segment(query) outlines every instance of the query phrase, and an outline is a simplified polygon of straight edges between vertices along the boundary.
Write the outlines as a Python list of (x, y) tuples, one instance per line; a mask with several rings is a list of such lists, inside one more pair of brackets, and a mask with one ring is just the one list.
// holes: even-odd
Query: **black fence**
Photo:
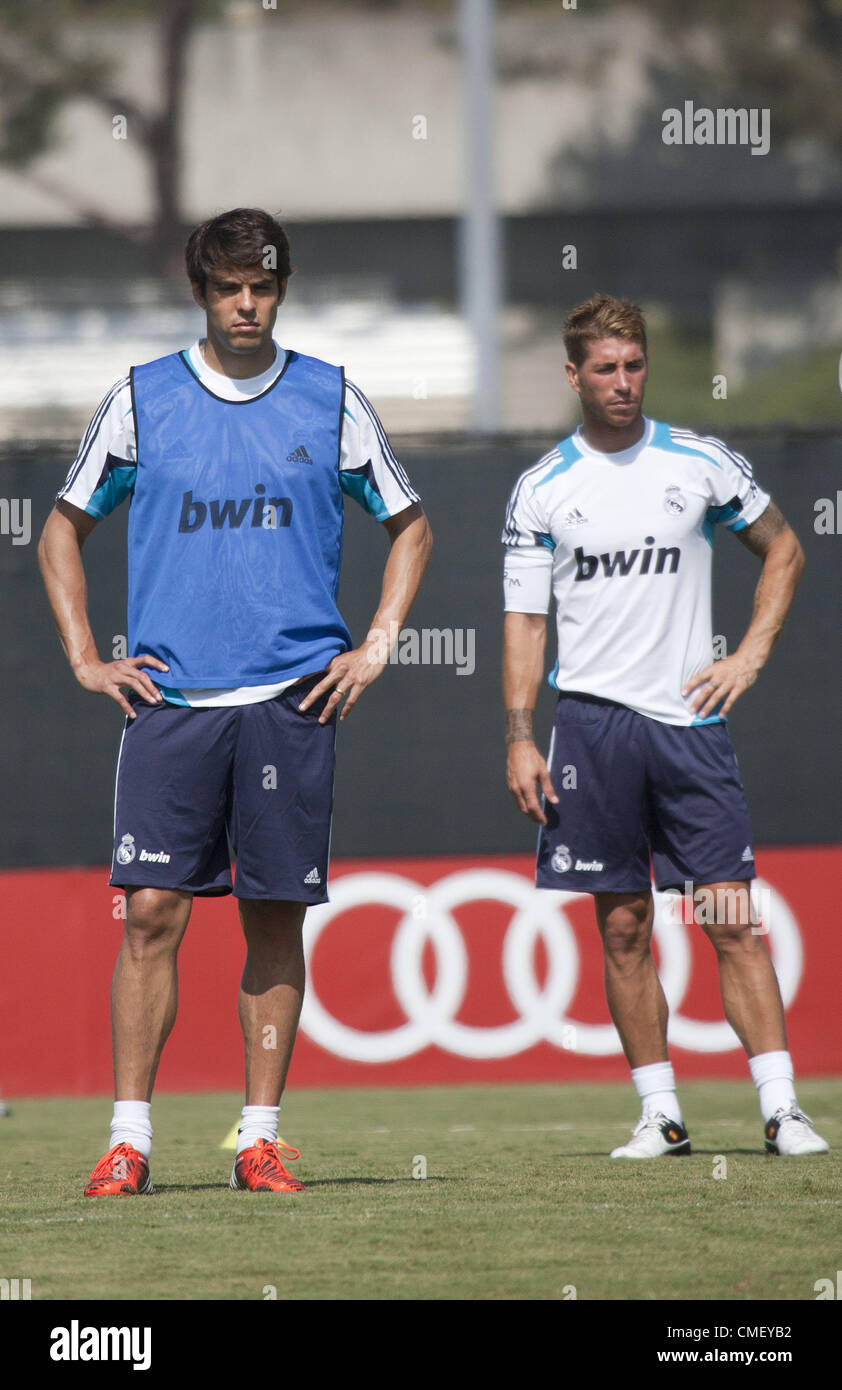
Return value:
[[(647, 201), (645, 205), (501, 217), (504, 280), (508, 302), (567, 308), (595, 291), (620, 286), (626, 296), (666, 304), (683, 317), (708, 324), (715, 287), (725, 274), (762, 284), (811, 282), (838, 275), (841, 206), (830, 201), (746, 207), (733, 200), (685, 207)], [(287, 223), (297, 272), (291, 287), (294, 296), (316, 293), (320, 282), (384, 286), (397, 300), (451, 303), (458, 301), (461, 223), (451, 216)], [(96, 283), (96, 295), (123, 299), (132, 280), (156, 271), (149, 245), (98, 228), (0, 228), (0, 264), (3, 276), (30, 281), (28, 293), (43, 302), (74, 277)], [(564, 247), (573, 245), (577, 252), (577, 271), (564, 267)], [(186, 279), (166, 292), (191, 302)]]
[[(455, 642), (451, 664), (393, 664), (365, 696), (340, 731), (333, 850), (335, 856), (513, 852), (534, 847), (534, 827), (515, 812), (505, 787), (501, 692), (501, 523), (508, 494), (516, 476), (554, 442), (544, 439), (450, 440), (404, 442), (399, 452), (424, 501), (435, 533), (435, 556), (409, 623), (416, 629), (451, 630)], [(112, 701), (87, 694), (73, 680), (56, 637), (35, 561), (37, 536), (72, 457), (72, 448), (42, 446), (6, 451), (0, 470), (0, 497), (31, 500), (32, 538), (27, 545), (0, 534), (2, 577), (2, 765), (4, 794), (0, 808), (0, 862), (5, 867), (106, 863), (110, 859), (114, 769), (123, 718)], [(771, 491), (806, 547), (807, 570), (787, 627), (759, 682), (736, 706), (730, 725), (749, 799), (757, 844), (835, 843), (842, 837), (842, 659), (840, 643), (841, 535), (815, 531), (816, 501), (824, 497), (838, 501), (840, 434), (735, 434), (729, 441), (753, 461), (759, 482)], [(102, 657), (110, 656), (115, 635), (125, 633), (125, 506), (96, 529), (84, 548), (91, 619)], [(382, 529), (349, 503), (340, 603), (356, 641), (363, 637), (375, 608), (388, 544)], [(714, 563), (714, 628), (734, 650), (749, 620), (759, 563), (725, 533), (717, 541)], [(541, 736), (548, 737), (554, 697), (546, 688), (538, 711)]]

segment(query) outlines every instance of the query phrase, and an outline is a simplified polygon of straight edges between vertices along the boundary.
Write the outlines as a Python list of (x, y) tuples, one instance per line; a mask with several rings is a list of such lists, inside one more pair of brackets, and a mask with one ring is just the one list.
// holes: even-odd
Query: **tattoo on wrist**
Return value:
[(533, 741), (533, 710), (526, 708), (521, 709), (514, 709), (506, 711), (506, 743), (510, 744), (519, 741)]

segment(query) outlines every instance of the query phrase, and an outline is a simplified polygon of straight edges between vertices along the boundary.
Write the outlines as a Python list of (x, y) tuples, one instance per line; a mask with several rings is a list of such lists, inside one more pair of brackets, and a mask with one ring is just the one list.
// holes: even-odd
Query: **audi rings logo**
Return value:
[[(577, 989), (580, 962), (576, 938), (565, 908), (584, 893), (539, 891), (522, 875), (502, 869), (470, 869), (452, 873), (428, 887), (398, 874), (376, 871), (347, 874), (332, 884), (332, 902), (309, 910), (304, 934), (309, 978), (300, 1025), (313, 1041), (339, 1057), (358, 1062), (383, 1063), (403, 1059), (431, 1045), (463, 1058), (490, 1059), (516, 1055), (543, 1041), (576, 1053), (604, 1057), (622, 1052), (614, 1024), (580, 1023), (566, 1014)], [(315, 944), (333, 919), (347, 911), (367, 904), (386, 905), (402, 913), (392, 942), (390, 962), (393, 991), (408, 1020), (400, 1026), (375, 1032), (356, 1029), (335, 1018), (320, 1002), (311, 966)], [(468, 986), (469, 960), (465, 940), (451, 910), (476, 900), (498, 900), (514, 909), (501, 952), (503, 981), (519, 1018), (498, 1026), (468, 1026), (457, 1019)], [(691, 958), (686, 926), (674, 909), (675, 897), (656, 893), (654, 933), (659, 949), (659, 971), (670, 1009), (670, 1042), (696, 1052), (725, 1052), (740, 1045), (726, 1021), (705, 1021), (685, 1017), (679, 1010), (690, 980)], [(763, 902), (765, 919), (775, 922), (769, 940), (785, 1008), (797, 993), (802, 967), (802, 947), (796, 919), (783, 898), (766, 881), (757, 878), (752, 887), (753, 901)], [(427, 942), (435, 954), (435, 981), (429, 989), (421, 963)], [(536, 977), (534, 947), (542, 939), (548, 964), (543, 985)], [(422, 917), (413, 910), (421, 899), (426, 907)]]

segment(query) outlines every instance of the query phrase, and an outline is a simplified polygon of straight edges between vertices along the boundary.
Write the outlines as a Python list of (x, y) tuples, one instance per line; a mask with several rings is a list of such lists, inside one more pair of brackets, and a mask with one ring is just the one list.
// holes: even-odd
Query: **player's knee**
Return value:
[(600, 922), (605, 952), (611, 959), (619, 961), (636, 959), (648, 953), (651, 934), (651, 921), (645, 904), (631, 904), (613, 908), (605, 914)]
[(744, 953), (762, 949), (761, 934), (753, 929), (755, 922), (752, 912), (750, 893), (747, 885), (715, 885), (697, 889), (694, 898), (696, 920), (702, 927), (718, 951), (732, 953)]
[(704, 930), (719, 954), (742, 955), (765, 951), (762, 934), (753, 928), (750, 921), (736, 922), (726, 920), (718, 923), (705, 924)]
[(140, 953), (152, 948), (159, 950), (176, 949), (184, 930), (184, 905), (181, 895), (165, 890), (139, 889), (127, 894), (127, 911), (125, 927), (125, 939), (131, 949)]

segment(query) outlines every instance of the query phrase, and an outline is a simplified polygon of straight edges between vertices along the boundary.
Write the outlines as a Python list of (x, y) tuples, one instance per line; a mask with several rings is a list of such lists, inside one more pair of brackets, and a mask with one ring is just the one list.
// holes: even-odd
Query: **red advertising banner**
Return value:
[[(603, 998), (601, 950), (590, 896), (535, 890), (531, 856), (336, 861), (331, 874), (331, 903), (309, 911), (307, 920), (308, 990), (290, 1076), (292, 1087), (509, 1081), (622, 1080), (629, 1074)], [(0, 1089), (6, 1096), (108, 1093), (111, 1086), (109, 985), (122, 930), (124, 896), (108, 886), (105, 869), (17, 871), (2, 873), (3, 952), (0, 979)], [(842, 1070), (842, 1015), (838, 1002), (842, 944), (834, 907), (842, 874), (842, 847), (759, 850), (755, 930), (765, 934), (776, 965), (787, 1012), (790, 1046), (799, 1075), (837, 1074)], [(241, 1088), (243, 1068), (236, 999), (245, 946), (232, 898), (197, 899), (181, 953), (179, 1017), (160, 1066), (158, 1089), (177, 1091)], [(670, 1049), (678, 1077), (727, 1077), (747, 1075), (743, 1051), (722, 1016), (714, 951), (682, 898), (657, 894), (654, 949), (670, 1006)]]

